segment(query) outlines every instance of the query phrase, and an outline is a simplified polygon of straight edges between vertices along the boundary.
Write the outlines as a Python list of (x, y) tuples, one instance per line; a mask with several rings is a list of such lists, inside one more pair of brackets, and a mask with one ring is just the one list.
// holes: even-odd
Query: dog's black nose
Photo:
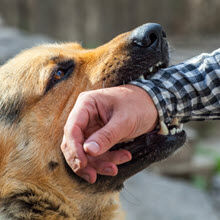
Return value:
[(166, 33), (165, 33), (160, 25), (156, 23), (147, 23), (135, 29), (131, 32), (130, 39), (132, 43), (138, 46), (147, 48), (151, 48), (155, 49), (158, 47), (160, 47), (160, 44), (163, 38), (166, 38)]

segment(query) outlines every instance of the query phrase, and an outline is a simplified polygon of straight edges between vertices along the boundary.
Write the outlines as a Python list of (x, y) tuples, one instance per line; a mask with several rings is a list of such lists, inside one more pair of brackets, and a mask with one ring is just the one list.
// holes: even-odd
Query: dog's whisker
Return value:
[(136, 206), (140, 206), (140, 205), (142, 202), (132, 193), (126, 188), (126, 185), (123, 190), (120, 194), (125, 200), (131, 204)]

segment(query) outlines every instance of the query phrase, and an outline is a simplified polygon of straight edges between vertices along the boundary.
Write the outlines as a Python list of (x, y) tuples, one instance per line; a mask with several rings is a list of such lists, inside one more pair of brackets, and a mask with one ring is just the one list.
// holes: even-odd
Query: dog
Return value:
[[(118, 195), (123, 186), (124, 181), (154, 162), (164, 159), (185, 143), (185, 131), (174, 134), (165, 134), (163, 125), (160, 131), (156, 129), (151, 133), (142, 135), (127, 143), (121, 143), (114, 146), (111, 150), (126, 149), (132, 153), (132, 160), (127, 163), (120, 165), (118, 175), (114, 177), (104, 176), (99, 176), (95, 184), (89, 184), (75, 174), (67, 164), (62, 154), (60, 147), (63, 135), (63, 129), (68, 116), (79, 94), (85, 91), (108, 87), (118, 86), (140, 78), (147, 77), (161, 68), (168, 66), (169, 58), (166, 35), (162, 28), (159, 24), (147, 23), (129, 32), (120, 35), (109, 42), (95, 49), (85, 49), (76, 43), (49, 44), (40, 46), (24, 51), (0, 67), (0, 219), (15, 220), (35, 220), (42, 219), (47, 220), (60, 219), (83, 220), (102, 220), (123, 219), (123, 213), (120, 209)], [(170, 125), (169, 129), (178, 125)]]

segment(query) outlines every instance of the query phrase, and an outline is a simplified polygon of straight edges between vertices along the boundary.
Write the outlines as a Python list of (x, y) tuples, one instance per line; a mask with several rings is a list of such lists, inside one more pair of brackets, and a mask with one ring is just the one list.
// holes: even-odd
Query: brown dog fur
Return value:
[[(78, 44), (74, 43), (42, 45), (23, 52), (8, 62), (0, 68), (0, 219), (21, 219), (28, 220), (43, 219), (47, 220), (60, 219), (85, 220), (118, 220), (123, 218), (123, 213), (121, 212), (117, 190), (108, 190), (117, 180), (107, 177), (98, 185), (91, 185), (75, 176), (73, 172), (68, 174), (67, 169), (60, 147), (62, 139), (64, 126), (68, 116), (79, 94), (84, 91), (107, 87), (116, 86), (127, 82), (142, 72), (162, 59), (159, 54), (145, 54), (141, 52), (139, 57), (132, 49), (133, 58), (131, 60), (130, 46), (128, 40), (130, 32), (120, 35), (108, 43), (95, 49), (89, 50), (84, 49)], [(53, 87), (51, 83), (55, 78), (54, 73), (67, 66), (71, 71), (67, 78), (58, 82)], [(142, 160), (138, 160), (142, 163), (136, 172), (144, 168)], [(167, 45), (163, 42), (165, 54), (167, 56)], [(152, 162), (156, 158), (152, 152), (150, 155), (153, 159), (148, 161)], [(154, 154), (159, 154), (157, 148)]]
[[(118, 210), (119, 204), (118, 197), (118, 193), (95, 194), (88, 196), (90, 190), (88, 186), (85, 191), (79, 190), (79, 184), (67, 175), (64, 166), (60, 166), (63, 162), (61, 155), (60, 146), (62, 138), (64, 125), (68, 115), (78, 96), (82, 91), (117, 85), (115, 74), (113, 70), (118, 69), (127, 60), (127, 55), (123, 48), (126, 42), (125, 38), (128, 34), (123, 34), (105, 45), (93, 50), (85, 50), (79, 44), (74, 43), (43, 45), (23, 52), (7, 63), (0, 68), (1, 94), (0, 106), (1, 110), (0, 133), (0, 208), (1, 212), (0, 217), (7, 219), (88, 219), (119, 219), (120, 214)], [(68, 60), (74, 60), (74, 72), (68, 79), (59, 83), (53, 88), (47, 92), (44, 92), (52, 72), (58, 63)]]

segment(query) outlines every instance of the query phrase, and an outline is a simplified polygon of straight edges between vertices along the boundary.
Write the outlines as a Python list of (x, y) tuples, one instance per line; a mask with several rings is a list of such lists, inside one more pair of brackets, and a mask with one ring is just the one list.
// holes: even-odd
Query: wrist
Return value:
[(145, 89), (135, 85), (128, 84), (128, 85), (123, 86), (125, 87), (132, 91), (132, 94), (134, 94), (134, 107), (137, 107), (136, 111), (140, 112), (139, 117), (140, 115), (139, 121), (140, 119), (140, 126), (142, 130), (141, 134), (154, 130), (157, 125), (159, 120), (159, 116), (157, 108), (152, 98)]

